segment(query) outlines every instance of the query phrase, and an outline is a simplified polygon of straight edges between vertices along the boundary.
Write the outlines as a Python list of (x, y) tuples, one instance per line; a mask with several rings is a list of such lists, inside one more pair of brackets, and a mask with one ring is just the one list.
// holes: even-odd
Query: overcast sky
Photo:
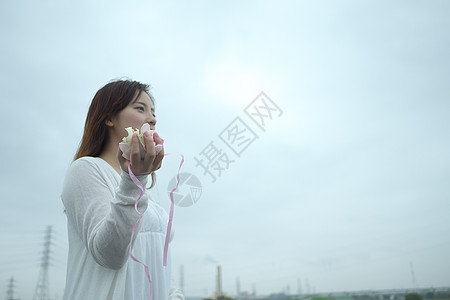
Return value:
[[(156, 103), (157, 130), (165, 140), (166, 153), (175, 152), (186, 156), (182, 171), (194, 174), (200, 180), (203, 190), (198, 203), (186, 208), (176, 207), (174, 216), (175, 238), (171, 244), (175, 282), (179, 283), (180, 264), (184, 266), (186, 296), (208, 296), (214, 291), (216, 266), (222, 265), (224, 290), (233, 296), (236, 292), (236, 279), (240, 278), (241, 290), (251, 292), (253, 284), (258, 294), (286, 291), (297, 292), (299, 281), (303, 290), (319, 292), (413, 287), (411, 262), (418, 287), (450, 286), (450, 184), (450, 117), (450, 34), (450, 1), (187, 1), (79, 1), (75, 4), (61, 1), (19, 1), (0, 1), (0, 84), (2, 143), (1, 157), (0, 262), (0, 297), (5, 297), (8, 278), (15, 277), (17, 297), (31, 299), (37, 282), (45, 227), (52, 224), (55, 236), (52, 252), (53, 263), (49, 271), (51, 297), (56, 300), (62, 298), (67, 250), (66, 220), (60, 198), (63, 179), (80, 140), (88, 107), (96, 91), (112, 79), (126, 77), (151, 84)], [(212, 142), (235, 161), (213, 182), (196, 164), (194, 160)], [(258, 136), (238, 157), (218, 137), (237, 116)], [(243, 111), (263, 91), (282, 112), (266, 122), (264, 132)], [(151, 193), (165, 208), (169, 205), (168, 183), (176, 174), (180, 161), (178, 156), (165, 156), (162, 170), (157, 171), (157, 186)]]

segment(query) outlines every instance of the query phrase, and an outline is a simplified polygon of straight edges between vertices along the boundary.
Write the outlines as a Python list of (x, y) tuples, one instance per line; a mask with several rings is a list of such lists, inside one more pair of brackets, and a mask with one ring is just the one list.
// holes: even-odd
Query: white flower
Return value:
[(119, 143), (119, 147), (122, 152), (122, 155), (125, 159), (130, 160), (131, 144), (132, 138), (135, 132), (138, 136), (139, 140), (144, 150), (145, 148), (144, 138), (143, 134), (146, 132), (149, 132), (150, 136), (153, 140), (155, 144), (156, 152), (157, 155), (162, 149), (163, 145), (161, 144), (156, 144), (156, 141), (154, 135), (153, 136), (154, 130), (150, 130), (150, 126), (148, 123), (144, 123), (139, 131), (139, 129), (134, 129), (131, 127), (124, 128), (128, 132), (127, 136), (123, 138), (121, 143)]

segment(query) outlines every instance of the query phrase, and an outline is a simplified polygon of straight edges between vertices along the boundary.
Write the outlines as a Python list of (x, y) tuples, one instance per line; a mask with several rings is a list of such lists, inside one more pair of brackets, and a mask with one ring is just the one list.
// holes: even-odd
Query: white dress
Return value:
[[(141, 191), (132, 181), (129, 175), (124, 172), (120, 175), (107, 163), (99, 157), (82, 157), (72, 163), (66, 175), (63, 188), (62, 199), (66, 210), (69, 244), (67, 271), (64, 300), (137, 300), (150, 298), (150, 286), (143, 266), (130, 258), (128, 251), (132, 230), (139, 217), (134, 206)], [(163, 267), (163, 255), (168, 216), (164, 209), (158, 204), (148, 200), (148, 196), (145, 192), (138, 204), (138, 209), (144, 216), (136, 233), (132, 249), (133, 256), (148, 266), (153, 285), (152, 300), (185, 299), (179, 289), (171, 287), (171, 263), (169, 246), (167, 266)], [(147, 176), (137, 176), (143, 185), (147, 185)], [(172, 231), (170, 240), (174, 239)]]

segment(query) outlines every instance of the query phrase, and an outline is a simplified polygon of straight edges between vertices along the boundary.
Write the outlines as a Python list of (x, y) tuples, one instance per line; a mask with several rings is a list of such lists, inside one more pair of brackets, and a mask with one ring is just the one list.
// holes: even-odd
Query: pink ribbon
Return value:
[(180, 179), (179, 180), (180, 169), (184, 162), (184, 157), (182, 154), (176, 153), (168, 153), (164, 155), (174, 155), (172, 154), (180, 155), (182, 159), (177, 174), (177, 184), (175, 188), (171, 190), (170, 194), (171, 204), (168, 225), (165, 240), (164, 252), (163, 261), (163, 266), (167, 266), (167, 259), (168, 247), (170, 238), (170, 234), (172, 225), (174, 206), (174, 202), (173, 195), (174, 192), (178, 187)]
[(144, 266), (145, 270), (145, 272), (149, 281), (150, 287), (150, 300), (152, 299), (152, 282), (151, 280), (148, 266), (143, 263), (137, 259), (132, 255), (132, 241), (138, 226), (143, 216), (143, 214), (139, 212), (137, 208), (139, 201), (141, 198), (144, 192), (144, 188), (142, 184), (133, 173), (131, 170), (130, 165), (128, 167), (129, 174), (133, 182), (138, 186), (141, 191), (140, 195), (135, 204), (135, 209), (136, 211), (140, 216), (133, 228), (132, 233), (130, 240), (129, 254), (132, 259), (137, 262)]
[[(132, 255), (132, 241), (138, 227), (143, 216), (143, 214), (137, 209), (139, 201), (143, 195), (144, 191), (144, 188), (142, 184), (133, 173), (129, 164), (128, 168), (129, 174), (132, 180), (141, 191), (140, 195), (135, 204), (135, 210), (140, 216), (133, 228), (130, 240), (129, 255), (134, 261), (139, 263), (144, 266), (146, 275), (148, 279), (150, 286), (150, 300), (152, 299), (152, 282), (150, 276), (149, 267), (137, 259)], [(182, 160), (179, 167), (177, 174), (177, 184), (175, 188), (171, 190), (170, 194), (171, 204), (167, 229), (166, 233), (164, 250), (163, 259), (163, 266), (167, 266), (167, 258), (170, 235), (172, 224), (174, 208), (174, 204), (173, 193), (178, 187), (180, 179), (179, 180), (180, 169), (184, 162), (184, 155), (177, 153), (168, 153), (163, 156), (176, 154), (181, 156)]]

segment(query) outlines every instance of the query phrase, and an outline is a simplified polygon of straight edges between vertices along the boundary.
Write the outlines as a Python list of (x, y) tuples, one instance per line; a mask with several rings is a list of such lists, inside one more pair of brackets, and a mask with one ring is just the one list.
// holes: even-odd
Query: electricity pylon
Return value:
[(34, 295), (32, 300), (49, 300), (49, 289), (48, 270), (50, 258), (50, 248), (52, 236), (52, 226), (47, 226), (44, 242), (44, 249), (41, 261), (41, 267)]
[(11, 278), (8, 285), (7, 290), (6, 300), (19, 300), (19, 298), (15, 298), (14, 295), (14, 287), (15, 289), (14, 280), (12, 276)]

